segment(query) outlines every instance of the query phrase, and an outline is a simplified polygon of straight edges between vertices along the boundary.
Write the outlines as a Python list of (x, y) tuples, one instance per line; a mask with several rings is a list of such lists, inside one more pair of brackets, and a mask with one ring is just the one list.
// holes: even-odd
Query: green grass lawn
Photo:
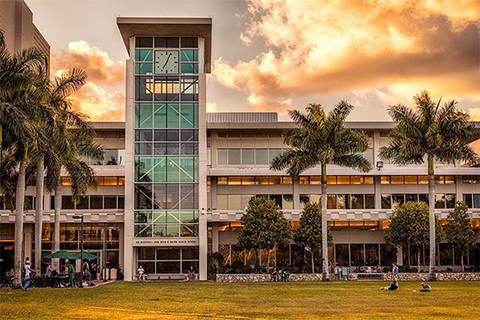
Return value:
[(19, 290), (0, 290), (0, 319), (156, 319), (300, 319), (443, 319), (454, 318), (465, 319), (480, 319), (480, 282), (443, 282), (433, 283), (433, 293), (419, 293), (420, 283), (400, 283), (400, 290), (396, 292), (385, 292), (377, 290), (380, 286), (388, 284), (383, 282), (281, 283), (222, 283), (200, 282), (160, 283), (135, 283), (117, 282), (112, 284), (86, 289), (32, 289), (27, 292)]

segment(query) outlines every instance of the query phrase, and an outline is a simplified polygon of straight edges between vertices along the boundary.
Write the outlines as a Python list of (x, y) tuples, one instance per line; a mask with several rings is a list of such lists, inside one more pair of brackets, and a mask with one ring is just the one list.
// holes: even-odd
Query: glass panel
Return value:
[(283, 151), (280, 149), (269, 149), (269, 163), (271, 163), (274, 157), (275, 157), (281, 153)]
[[(167, 105), (163, 103), (155, 103), (154, 106), (154, 128), (166, 128), (167, 126)], [(156, 139), (154, 140), (161, 141), (166, 140), (164, 139)]]
[(150, 225), (138, 224), (140, 225), (134, 225), (134, 236), (137, 237), (152, 237), (152, 226)]
[(151, 37), (136, 37), (135, 39), (135, 43), (136, 47), (142, 47), (140, 48), (149, 47), (153, 47), (153, 38)]
[(455, 182), (455, 177), (453, 176), (445, 176), (445, 184), (454, 184)]
[(439, 208), (441, 209), (445, 208), (445, 194), (435, 194), (435, 208)]
[(340, 185), (346, 185), (350, 184), (350, 176), (337, 176), (337, 184)]
[(241, 185), (242, 178), (240, 177), (228, 177), (228, 185)]
[(418, 184), (423, 185), (428, 185), (428, 176), (418, 176)]
[(363, 194), (353, 194), (350, 196), (351, 202), (351, 209), (364, 209), (364, 201)]
[(466, 204), (468, 207), (469, 208), (473, 208), (473, 199), (472, 194), (463, 194), (463, 200)]
[(198, 74), (198, 63), (182, 63), (181, 66), (181, 73), (184, 74)]
[(267, 177), (263, 177), (259, 176), (260, 177), (256, 177), (256, 183), (259, 185), (268, 185), (269, 181), (268, 180), (268, 175)]
[(153, 50), (145, 49), (136, 49), (135, 52), (135, 61), (138, 62), (142, 61), (143, 62), (153, 62)]
[(117, 197), (113, 195), (114, 196), (105, 195), (104, 198), (104, 209), (116, 209), (117, 207), (117, 203), (116, 205), (117, 199)]
[(374, 183), (374, 177), (372, 176), (365, 176), (364, 179), (364, 184), (367, 185), (373, 185)]
[(227, 165), (227, 161), (228, 157), (227, 154), (227, 149), (218, 149), (218, 164), (221, 165)]
[(217, 198), (217, 204), (218, 210), (228, 210), (228, 196), (226, 195), (218, 195)]
[(155, 37), (155, 47), (158, 48), (178, 48), (179, 46), (179, 38), (177, 37)]
[(351, 252), (352, 266), (363, 266), (365, 265), (364, 258), (364, 248), (363, 244), (352, 244), (350, 245), (351, 249)]
[(218, 180), (217, 184), (220, 185), (227, 185), (228, 182), (227, 177), (218, 177), (217, 180)]
[(404, 184), (404, 177), (402, 176), (391, 176), (391, 184), (396, 185), (400, 185)]
[(381, 197), (381, 205), (382, 209), (391, 209), (392, 207), (391, 195), (389, 194), (382, 194)]
[(181, 40), (181, 44), (182, 48), (198, 48), (198, 38), (196, 37), (182, 37)]
[(406, 201), (407, 202), (417, 202), (418, 200), (418, 195), (416, 194), (407, 194), (405, 195)]
[(240, 149), (228, 149), (228, 164), (231, 165), (240, 165), (241, 163), (241, 153)]
[(150, 103), (136, 103), (135, 106), (135, 127), (138, 128), (152, 128), (152, 104)]
[(351, 184), (356, 185), (364, 184), (363, 183), (363, 176), (351, 176), (350, 179), (351, 180)]
[(468, 176), (461, 176), (461, 183), (464, 184), (472, 184), (472, 176), (466, 175)]
[(179, 184), (167, 184), (167, 191), (166, 202), (167, 200), (166, 207), (168, 209), (179, 209)]
[(107, 186), (114, 186), (118, 185), (118, 181), (117, 177), (105, 177), (104, 180), (104, 185)]
[(184, 62), (197, 62), (198, 60), (198, 50), (181, 50), (181, 61)]
[(445, 196), (446, 208), (453, 208), (455, 207), (455, 203), (456, 197), (455, 199), (455, 194), (446, 194)]
[(392, 202), (393, 208), (395, 208), (399, 206), (404, 204), (405, 200), (405, 195), (403, 194), (393, 194), (392, 197)]
[(476, 208), (480, 208), (480, 194), (473, 194), (473, 207)]
[(375, 207), (375, 195), (373, 194), (365, 194), (365, 209), (374, 209)]
[(338, 194), (337, 197), (337, 208), (340, 209), (350, 209), (350, 205), (349, 196), (348, 194)]
[(381, 184), (390, 184), (390, 176), (381, 176)]
[(166, 174), (168, 183), (169, 182), (178, 182), (179, 180), (180, 165), (180, 161), (178, 157), (167, 157), (167, 165), (166, 170), (167, 168), (167, 174)]
[(176, 262), (169, 261), (171, 262), (157, 262), (156, 265), (156, 273), (158, 274), (167, 273), (165, 274), (172, 273), (180, 273), (180, 261), (174, 261)]
[(329, 185), (333, 185), (337, 184), (337, 181), (336, 176), (327, 176), (327, 184)]
[(149, 184), (143, 184), (139, 185), (135, 185), (135, 199), (134, 208), (137, 209), (152, 209), (152, 186)]
[(387, 244), (380, 244), (380, 249), (381, 265), (384, 266), (391, 266), (395, 261), (396, 263), (396, 251), (395, 247), (392, 246)]
[(417, 184), (417, 176), (405, 176), (405, 184), (408, 185), (413, 185)]
[(254, 185), (255, 183), (255, 178), (251, 176), (247, 176), (249, 177), (241, 177), (241, 181), (242, 185)]
[(181, 157), (180, 180), (180, 181), (185, 182), (196, 182), (196, 176), (195, 171), (196, 173), (196, 168), (194, 160), (196, 158), (192, 157)]
[(179, 104), (177, 103), (169, 103), (167, 106), (167, 127), (170, 128), (179, 128), (179, 121), (180, 117), (179, 108)]
[(321, 183), (321, 177), (319, 176), (310, 176), (310, 184), (313, 185), (320, 185)]
[(152, 162), (152, 158), (150, 157), (135, 157), (135, 182), (149, 182), (153, 181)]
[(335, 247), (335, 251), (336, 265), (341, 266), (349, 266), (349, 245), (347, 244), (336, 244)]
[(62, 196), (62, 209), (74, 209), (74, 204), (72, 196)]
[(146, 74), (150, 75), (153, 74), (153, 64), (151, 63), (136, 63), (135, 66), (135, 74)]
[(368, 266), (377, 266), (379, 263), (379, 248), (378, 244), (365, 244), (366, 264)]
[(181, 106), (181, 127), (184, 128), (198, 128), (198, 104), (184, 103)]
[(242, 149), (242, 164), (245, 165), (254, 165), (255, 163), (255, 150), (253, 149)]
[(337, 205), (336, 204), (336, 199), (337, 199), (336, 195), (330, 194), (328, 195), (327, 196), (327, 208), (330, 209), (336, 209)]
[(152, 101), (153, 99), (153, 79), (150, 77), (141, 76), (137, 76), (136, 78), (135, 76), (135, 100), (138, 101)]
[(269, 164), (268, 153), (268, 149), (255, 149), (255, 154), (256, 164), (259, 165), (267, 165)]
[(308, 185), (309, 183), (309, 177), (305, 176), (303, 176), (299, 178), (299, 184), (302, 185)]

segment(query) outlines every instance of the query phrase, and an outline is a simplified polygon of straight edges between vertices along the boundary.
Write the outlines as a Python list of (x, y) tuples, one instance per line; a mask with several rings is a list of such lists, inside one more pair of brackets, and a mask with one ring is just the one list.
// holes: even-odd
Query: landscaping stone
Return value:
[[(269, 282), (271, 278), (270, 274), (217, 274), (216, 279), (217, 282)], [(455, 273), (437, 273), (436, 276), (438, 281), (480, 281), (480, 273)], [(401, 273), (397, 276), (399, 281), (428, 281), (428, 273)], [(322, 274), (291, 274), (289, 280), (292, 282), (307, 281), (322, 281)], [(358, 274), (354, 273), (350, 273), (347, 277), (347, 281), (358, 281)], [(393, 275), (390, 273), (385, 273), (381, 279), (385, 281), (393, 281)], [(332, 280), (334, 275), (330, 275)]]

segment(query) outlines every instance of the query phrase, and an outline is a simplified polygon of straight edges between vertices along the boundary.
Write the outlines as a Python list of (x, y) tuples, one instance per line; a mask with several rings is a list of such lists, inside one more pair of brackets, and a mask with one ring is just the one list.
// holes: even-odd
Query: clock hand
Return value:
[(165, 63), (162, 67), (161, 69), (163, 69), (167, 64), (171, 56), (171, 54), (170, 54), (167, 59)]

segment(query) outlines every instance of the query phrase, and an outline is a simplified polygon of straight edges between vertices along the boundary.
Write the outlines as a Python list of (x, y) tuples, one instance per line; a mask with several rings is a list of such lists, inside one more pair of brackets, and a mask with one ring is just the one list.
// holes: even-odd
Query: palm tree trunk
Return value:
[(22, 263), (23, 259), (22, 255), (23, 249), (23, 219), (25, 199), (25, 187), (26, 165), (26, 161), (21, 161), (20, 163), (15, 196), (16, 204), (15, 211), (16, 209), (15, 220), (15, 247), (14, 251), (15, 287), (20, 288), (22, 285), (21, 279), (22, 269)]
[(464, 255), (465, 251), (463, 250), (462, 249), (461, 260), (461, 264), (462, 272), (464, 272)]
[(312, 270), (312, 274), (316, 273), (315, 272), (314, 257), (314, 251), (312, 247), (311, 250), (311, 258)]
[(420, 259), (421, 255), (420, 257), (421, 251), (419, 250), (421, 250), (420, 246), (418, 246), (417, 251), (417, 268), (418, 266), (417, 272), (420, 273), (420, 268), (421, 266)]
[(267, 273), (270, 273), (270, 252), (268, 251), (271, 251), (267, 248), (264, 250), (266, 250), (267, 256)]
[(44, 182), (45, 171), (44, 164), (44, 158), (42, 154), (37, 165), (36, 180), (37, 178), (36, 189), (36, 199), (35, 222), (35, 269), (37, 274), (40, 275), (41, 273), (41, 265), (42, 231), (42, 226), (43, 204)]
[[(61, 191), (62, 189), (60, 179), (59, 179), (55, 187), (54, 204), (55, 217), (54, 228), (54, 238), (53, 251), (56, 252), (60, 250), (60, 222), (61, 206), (61, 202), (62, 196)], [(52, 269), (56, 270), (60, 273), (59, 267), (60, 267), (59, 263), (59, 259), (52, 259)]]
[(322, 224), (322, 281), (329, 281), (328, 258), (328, 236), (327, 213), (327, 175), (326, 170), (327, 172), (326, 164), (322, 163), (322, 173), (321, 177), (322, 187), (321, 202), (322, 212), (322, 216), (321, 220)]
[(435, 186), (434, 163), (434, 159), (432, 155), (428, 155), (428, 175), (429, 197), (429, 238), (430, 242), (429, 259), (429, 281), (436, 281), (435, 261), (436, 263), (436, 247), (435, 224)]

